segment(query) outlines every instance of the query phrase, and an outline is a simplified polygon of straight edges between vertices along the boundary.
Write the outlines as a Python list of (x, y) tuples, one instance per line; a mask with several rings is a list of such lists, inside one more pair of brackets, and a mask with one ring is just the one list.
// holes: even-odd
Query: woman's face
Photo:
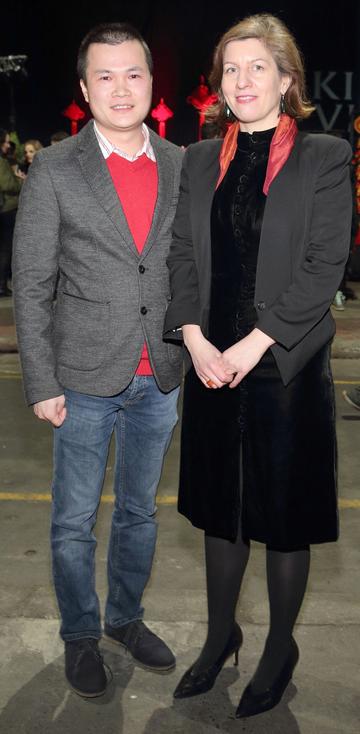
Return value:
[(27, 144), (24, 149), (25, 157), (27, 163), (31, 164), (35, 155), (36, 151), (33, 145), (31, 144)]
[(290, 76), (280, 74), (275, 61), (270, 52), (259, 39), (252, 38), (241, 40), (235, 40), (228, 43), (225, 48), (223, 62), (222, 92), (226, 102), (235, 116), (241, 123), (241, 129), (246, 132), (266, 130), (276, 126), (279, 120), (279, 107), (281, 94), (285, 94), (291, 82)]
[(5, 139), (1, 145), (1, 153), (5, 156), (8, 152), (10, 148), (10, 138), (9, 134), (6, 134)]

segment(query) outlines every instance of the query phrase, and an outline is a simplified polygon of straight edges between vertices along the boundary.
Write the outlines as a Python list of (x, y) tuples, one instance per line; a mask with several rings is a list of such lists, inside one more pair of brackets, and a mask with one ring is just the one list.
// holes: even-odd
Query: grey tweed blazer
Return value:
[(157, 201), (152, 224), (143, 252), (139, 256), (106, 164), (97, 142), (91, 120), (75, 137), (39, 152), (35, 158), (21, 194), (14, 239), (13, 276), (17, 333), (23, 372), (26, 399), (29, 404), (60, 395), (65, 387), (89, 394), (104, 396), (115, 394), (126, 388), (135, 373), (145, 338), (156, 382), (162, 391), (167, 392), (179, 385), (181, 373), (181, 347), (163, 342), (162, 335), (164, 317), (170, 297), (168, 269), (166, 263), (171, 237), (171, 230), (177, 202), (182, 153), (179, 148), (149, 131), (157, 160), (159, 181)]

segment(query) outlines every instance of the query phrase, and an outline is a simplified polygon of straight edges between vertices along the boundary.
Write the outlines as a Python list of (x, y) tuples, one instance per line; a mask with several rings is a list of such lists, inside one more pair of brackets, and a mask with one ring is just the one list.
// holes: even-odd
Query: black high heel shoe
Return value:
[(190, 697), (204, 693), (210, 690), (213, 686), (218, 675), (227, 659), (234, 653), (234, 665), (238, 666), (238, 652), (243, 640), (243, 635), (239, 626), (235, 623), (234, 628), (226, 645), (223, 651), (213, 665), (197, 674), (193, 673), (194, 665), (187, 670), (181, 679), (174, 692), (174, 698), (178, 699)]
[(252, 680), (248, 685), (244, 691), (235, 714), (236, 718), (243, 718), (253, 716), (262, 713), (275, 707), (280, 701), (286, 688), (292, 677), (293, 672), (299, 658), (299, 650), (295, 640), (291, 637), (291, 649), (283, 667), (272, 686), (258, 693), (254, 693), (252, 687)]

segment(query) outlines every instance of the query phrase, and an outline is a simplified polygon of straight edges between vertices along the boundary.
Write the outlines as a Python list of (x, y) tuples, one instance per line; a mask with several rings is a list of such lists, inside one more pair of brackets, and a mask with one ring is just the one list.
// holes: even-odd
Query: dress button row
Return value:
[(138, 268), (139, 271), (142, 275), (145, 271), (145, 268), (141, 263)]
[(254, 152), (253, 152), (247, 157), (246, 164), (246, 169), (249, 170), (255, 165), (258, 157), (256, 153)]

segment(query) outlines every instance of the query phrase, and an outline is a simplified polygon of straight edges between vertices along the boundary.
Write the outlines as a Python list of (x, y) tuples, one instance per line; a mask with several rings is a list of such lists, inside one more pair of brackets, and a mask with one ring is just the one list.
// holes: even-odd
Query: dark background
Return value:
[[(350, 0), (339, 3), (321, 2), (278, 2), (274, 1), (235, 3), (217, 1), (214, 7), (204, 0), (166, 2), (162, 0), (101, 1), (91, 4), (83, 0), (68, 2), (27, 2), (12, 0), (0, 10), (0, 56), (11, 54), (26, 54), (28, 77), (24, 80), (18, 74), (14, 81), (17, 122), (16, 126), (21, 138), (34, 137), (48, 145), (50, 134), (59, 129), (70, 130), (70, 124), (60, 113), (75, 98), (85, 109), (75, 72), (77, 50), (80, 40), (93, 25), (105, 21), (129, 21), (138, 27), (149, 44), (154, 56), (154, 105), (162, 96), (175, 113), (175, 118), (168, 123), (167, 138), (184, 145), (197, 138), (197, 114), (186, 102), (186, 97), (198, 83), (200, 74), (209, 72), (213, 49), (220, 36), (229, 26), (249, 13), (271, 12), (283, 19), (295, 36), (305, 56), (309, 92), (312, 97), (314, 72), (321, 69), (324, 80), (329, 71), (337, 72), (330, 85), (337, 100), (323, 90), (323, 98), (317, 101), (329, 121), (339, 105), (343, 105), (332, 127), (349, 136), (351, 128), (349, 101), (343, 101), (345, 85), (343, 72), (355, 70), (359, 65), (358, 50), (360, 35), (360, 0)], [(8, 127), (10, 109), (8, 81), (0, 75), (0, 125)], [(312, 129), (325, 129), (317, 111), (305, 125)], [(353, 103), (357, 101), (359, 82), (357, 73), (352, 86)]]

